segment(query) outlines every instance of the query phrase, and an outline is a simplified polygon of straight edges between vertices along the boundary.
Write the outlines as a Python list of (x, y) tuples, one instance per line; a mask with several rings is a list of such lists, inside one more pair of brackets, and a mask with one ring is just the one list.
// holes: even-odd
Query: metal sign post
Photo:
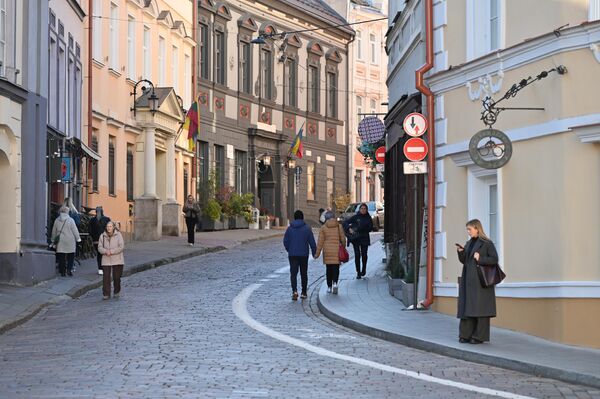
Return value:
[(427, 143), (419, 137), (426, 132), (428, 127), (426, 118), (421, 113), (411, 113), (404, 120), (403, 127), (405, 132), (409, 135), (413, 137), (406, 141), (403, 148), (404, 155), (410, 162), (403, 162), (404, 174), (413, 174), (413, 182), (412, 186), (413, 196), (413, 259), (412, 257), (414, 282), (413, 305), (406, 309), (415, 311), (418, 307), (418, 295), (419, 267), (418, 256), (420, 247), (418, 241), (419, 237), (418, 230), (418, 215), (419, 211), (418, 202), (418, 174), (423, 174), (427, 173), (427, 163), (422, 161), (426, 158), (428, 151)]

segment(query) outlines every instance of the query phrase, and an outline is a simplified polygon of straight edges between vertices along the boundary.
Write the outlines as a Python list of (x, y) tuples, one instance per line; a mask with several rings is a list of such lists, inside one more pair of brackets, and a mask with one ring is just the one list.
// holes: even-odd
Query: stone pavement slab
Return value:
[[(74, 277), (57, 277), (31, 287), (20, 287), (0, 284), (0, 334), (28, 320), (46, 306), (65, 300), (79, 297), (90, 290), (101, 286), (102, 278), (97, 272), (96, 259), (88, 259), (75, 264)], [(139, 272), (192, 257), (237, 246), (241, 244), (282, 235), (285, 231), (280, 229), (264, 230), (253, 230), (244, 229), (209, 232), (200, 232), (196, 234), (196, 246), (190, 247), (187, 243), (186, 237), (163, 237), (160, 241), (146, 242), (132, 242), (126, 243), (124, 277)], [(47, 267), (54, 268), (50, 263)]]
[(384, 266), (380, 260), (385, 256), (380, 245), (372, 245), (369, 250), (368, 274), (366, 279), (356, 280), (353, 259), (341, 268), (339, 295), (327, 294), (325, 283), (320, 287), (318, 299), (319, 308), (323, 314), (334, 321), (363, 333), (412, 347), (466, 360), (510, 369), (578, 384), (582, 384), (600, 388), (600, 350), (564, 345), (522, 333), (500, 328), (492, 327), (490, 343), (480, 345), (460, 344), (458, 340), (458, 318), (427, 310), (421, 311), (405, 311), (403, 303), (390, 296)]

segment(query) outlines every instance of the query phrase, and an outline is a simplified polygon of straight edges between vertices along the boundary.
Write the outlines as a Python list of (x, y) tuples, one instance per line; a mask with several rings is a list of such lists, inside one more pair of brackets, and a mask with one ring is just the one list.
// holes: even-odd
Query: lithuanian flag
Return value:
[(185, 122), (183, 127), (184, 131), (187, 131), (188, 147), (189, 151), (194, 152), (195, 150), (196, 142), (199, 135), (200, 121), (199, 104), (198, 106), (199, 95), (191, 105), (190, 108), (187, 112)]
[(302, 136), (304, 123), (303, 124), (298, 133), (295, 137), (294, 141), (293, 141), (290, 149), (288, 155), (294, 155), (300, 160), (303, 156)]

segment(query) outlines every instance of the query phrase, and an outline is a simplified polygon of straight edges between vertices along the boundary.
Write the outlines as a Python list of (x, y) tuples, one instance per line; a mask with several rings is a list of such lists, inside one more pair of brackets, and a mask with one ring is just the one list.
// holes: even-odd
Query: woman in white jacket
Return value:
[(75, 222), (69, 215), (69, 208), (63, 205), (60, 209), (60, 216), (55, 220), (52, 231), (52, 244), (56, 249), (59, 265), (59, 273), (64, 277), (66, 272), (69, 276), (73, 276), (73, 267), (77, 242), (82, 242)]

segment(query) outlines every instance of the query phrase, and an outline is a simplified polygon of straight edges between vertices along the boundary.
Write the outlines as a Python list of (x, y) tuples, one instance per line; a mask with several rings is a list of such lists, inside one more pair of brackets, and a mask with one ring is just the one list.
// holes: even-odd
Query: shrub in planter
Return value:
[(207, 203), (205, 208), (203, 214), (211, 220), (215, 221), (219, 220), (222, 214), (222, 212), (220, 204), (214, 199), (210, 199)]

